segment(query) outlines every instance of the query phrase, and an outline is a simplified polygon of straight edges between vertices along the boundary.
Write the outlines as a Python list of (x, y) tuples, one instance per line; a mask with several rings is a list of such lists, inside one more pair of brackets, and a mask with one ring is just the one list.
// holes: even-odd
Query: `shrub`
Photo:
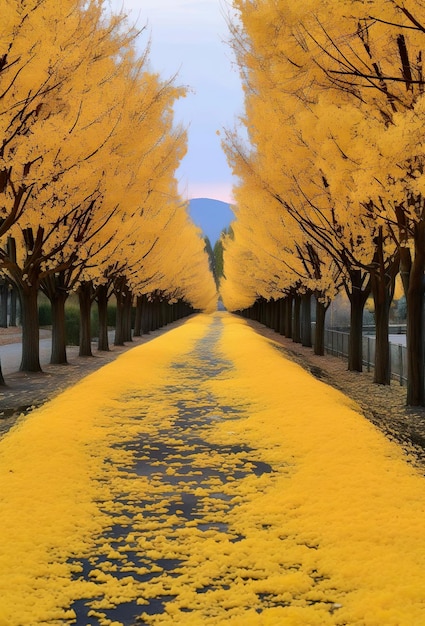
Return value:
[(108, 304), (107, 313), (107, 321), (108, 327), (114, 327), (115, 329), (116, 323), (116, 305), (117, 304), (113, 303), (112, 304)]
[(99, 335), (99, 319), (97, 306), (92, 306), (91, 313), (91, 334), (92, 338), (94, 337), (98, 337)]
[[(79, 345), (79, 338), (80, 332), (79, 327), (80, 319), (80, 315), (78, 302), (70, 298), (65, 305), (65, 321), (67, 345)], [(41, 301), (38, 308), (39, 312), (39, 326), (51, 326), (52, 322), (51, 306), (47, 298), (46, 301)], [(99, 322), (97, 306), (93, 306), (91, 312), (91, 331), (92, 337), (98, 337), (99, 333)], [(108, 326), (115, 327), (116, 319), (116, 304), (108, 305), (107, 316)]]
[(70, 304), (65, 307), (65, 319), (66, 331), (67, 345), (79, 345), (79, 338), (80, 332), (79, 325), (80, 315), (78, 306), (72, 305), (74, 304)]
[(40, 302), (38, 306), (38, 315), (39, 325), (43, 327), (44, 326), (51, 326), (52, 322), (51, 306), (49, 302)]

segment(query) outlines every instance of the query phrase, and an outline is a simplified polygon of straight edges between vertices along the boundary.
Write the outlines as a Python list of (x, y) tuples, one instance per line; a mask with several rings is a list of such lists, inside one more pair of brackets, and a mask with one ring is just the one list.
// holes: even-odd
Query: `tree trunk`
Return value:
[(142, 333), (142, 311), (143, 301), (142, 296), (137, 296), (136, 301), (135, 321), (134, 328), (133, 336), (140, 337)]
[(265, 325), (266, 323), (266, 314), (265, 310), (266, 304), (263, 298), (261, 298), (258, 304), (258, 320), (261, 324)]
[(13, 327), (17, 326), (17, 294), (15, 286), (12, 286), (12, 288), (10, 292), (10, 309), (9, 326)]
[(271, 302), (267, 300), (264, 304), (265, 309), (264, 320), (264, 324), (269, 328), (271, 328), (272, 322), (272, 317)]
[(132, 304), (133, 298), (131, 292), (126, 289), (124, 301), (123, 320), (123, 336), (124, 342), (132, 342)]
[(301, 297), (297, 293), (294, 297), (294, 308), (293, 331), (293, 341), (297, 343), (301, 343)]
[(385, 262), (384, 253), (384, 242), (382, 234), (382, 228), (379, 228), (379, 234), (376, 239), (376, 246), (375, 261), (376, 267), (371, 274), (371, 283), (375, 312), (375, 322), (376, 338), (375, 349), (374, 382), (378, 384), (389, 385), (391, 380), (390, 346), (389, 343), (389, 320), (390, 308), (394, 292), (395, 278), (399, 268), (399, 260), (398, 256), (392, 263)]
[(22, 318), (22, 357), (20, 367), (20, 371), (29, 372), (42, 372), (39, 357), (39, 333), (38, 310), (38, 284), (33, 284), (30, 286), (26, 285), (25, 287), (20, 286), (19, 293), (21, 302)]
[(292, 338), (293, 332), (293, 295), (289, 294), (286, 299), (287, 300), (286, 307), (286, 311), (285, 332), (285, 336), (288, 338)]
[(286, 298), (282, 296), (279, 301), (279, 334), (285, 336), (286, 334), (286, 316), (287, 300)]
[(80, 313), (80, 337), (79, 356), (92, 356), (91, 343), (91, 315), (92, 293), (92, 282), (83, 282), (80, 286), (78, 290)]
[(301, 333), (302, 345), (305, 347), (312, 347), (311, 324), (311, 292), (306, 292), (308, 293), (303, 294), (301, 300)]
[(124, 346), (124, 300), (125, 296), (122, 290), (116, 292), (116, 322), (114, 342), (115, 346)]
[(156, 296), (152, 302), (152, 306), (151, 309), (152, 313), (151, 322), (151, 328), (153, 331), (157, 330), (160, 326), (159, 317), (159, 313), (160, 305), (159, 300)]
[(374, 293), (375, 311), (375, 324), (376, 334), (375, 347), (374, 382), (378, 384), (389, 385), (391, 378), (390, 354), (389, 337), (389, 313), (391, 301), (390, 297), (385, 298), (384, 294), (377, 294), (376, 301)]
[(8, 324), (8, 299), (9, 291), (8, 284), (6, 280), (1, 280), (0, 285), (0, 328), (7, 328)]
[(354, 295), (354, 297), (350, 299), (350, 324), (349, 343), (348, 366), (348, 370), (362, 372), (363, 368), (362, 332), (363, 322), (363, 315), (364, 303)]
[(280, 299), (278, 299), (273, 301), (274, 317), (273, 324), (273, 328), (277, 334), (280, 332)]
[(58, 292), (50, 299), (52, 315), (52, 338), (51, 355), (50, 364), (67, 364), (66, 345), (66, 335), (65, 312), (65, 304), (68, 297), (68, 292)]
[(363, 319), (363, 313), (365, 304), (370, 291), (370, 279), (365, 287), (363, 287), (364, 280), (364, 276), (361, 270), (354, 270), (350, 272), (351, 286), (351, 291), (346, 287), (347, 294), (350, 301), (350, 327), (348, 357), (348, 370), (362, 372), (363, 370), (363, 352), (362, 341)]
[(141, 314), (141, 330), (142, 334), (149, 334), (151, 329), (151, 304), (148, 300), (147, 295), (142, 295)]
[(402, 283), (405, 297), (407, 298), (409, 288), (410, 276), (412, 268), (412, 261), (410, 249), (407, 247), (399, 247), (400, 261), (400, 276)]
[(407, 297), (407, 367), (408, 371), (407, 394), (407, 404), (411, 406), (424, 406), (424, 321), (423, 317), (424, 297), (425, 244), (425, 220), (415, 225), (414, 238), (415, 252), (410, 275)]
[(169, 321), (168, 318), (169, 310), (168, 312), (169, 306), (168, 301), (164, 300), (161, 303), (160, 307), (161, 313), (161, 324), (160, 326), (162, 327), (167, 325)]
[(324, 342), (325, 326), (326, 312), (330, 304), (325, 304), (316, 297), (316, 322), (315, 331), (314, 350), (314, 354), (322, 356), (325, 354), (325, 340)]
[(1, 365), (0, 363), (0, 387), (2, 387), (7, 386), (3, 376)]
[[(17, 305), (19, 296), (18, 292), (17, 287), (14, 282), (11, 282), (10, 309), (10, 313), (9, 326), (17, 326)], [(7, 247), (7, 253), (11, 262), (16, 264), (16, 242), (14, 238), (9, 236), (7, 239), (6, 249)], [(22, 310), (20, 316), (22, 317)], [(20, 320), (22, 325), (22, 319), (21, 320)]]
[(108, 301), (108, 285), (99, 285), (96, 291), (96, 295), (98, 310), (99, 326), (98, 349), (100, 351), (110, 351), (108, 335), (108, 317), (107, 313)]

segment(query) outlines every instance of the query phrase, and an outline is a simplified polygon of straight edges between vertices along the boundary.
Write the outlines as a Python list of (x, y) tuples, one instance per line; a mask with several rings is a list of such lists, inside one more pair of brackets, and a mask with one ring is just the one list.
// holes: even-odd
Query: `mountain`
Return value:
[(212, 247), (219, 238), (223, 229), (228, 227), (235, 218), (229, 204), (222, 201), (206, 198), (197, 198), (189, 200), (189, 213), (192, 220), (197, 226), (201, 228), (205, 236), (209, 238)]

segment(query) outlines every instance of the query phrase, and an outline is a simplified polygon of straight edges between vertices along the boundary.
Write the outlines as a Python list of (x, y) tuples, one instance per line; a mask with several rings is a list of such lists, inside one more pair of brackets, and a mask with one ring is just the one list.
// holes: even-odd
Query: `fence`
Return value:
[[(398, 344), (390, 343), (390, 355), (391, 377), (393, 379), (399, 381), (400, 385), (405, 385), (407, 382), (407, 354), (406, 347)], [(329, 329), (325, 329), (325, 349), (328, 354), (341, 357), (348, 358), (349, 334), (344, 332)], [(363, 342), (363, 364), (369, 372), (374, 367), (375, 351), (375, 338), (370, 336), (364, 335), (362, 340)]]

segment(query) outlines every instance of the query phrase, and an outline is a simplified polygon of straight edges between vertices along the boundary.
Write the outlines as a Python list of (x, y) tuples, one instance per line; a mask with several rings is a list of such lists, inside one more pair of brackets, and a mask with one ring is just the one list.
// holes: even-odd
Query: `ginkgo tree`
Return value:
[[(232, 26), (233, 44), (241, 70), (246, 96), (246, 113), (244, 121), (253, 149), (241, 153), (237, 139), (230, 133), (225, 146), (235, 173), (243, 176), (246, 185), (248, 167), (251, 179), (282, 205), (276, 211), (295, 219), (309, 242), (325, 251), (339, 268), (352, 305), (352, 316), (351, 369), (361, 369), (361, 312), (371, 288), (374, 294), (377, 326), (377, 361), (375, 371), (375, 382), (389, 383), (388, 314), (400, 258), (406, 254), (393, 232), (398, 220), (388, 216), (383, 193), (377, 193), (379, 185), (387, 188), (387, 198), (396, 196), (396, 177), (404, 179), (406, 170), (397, 158), (393, 165), (396, 169), (383, 184), (382, 174), (390, 171), (382, 158), (382, 141), (389, 127), (389, 90), (379, 82), (379, 67), (369, 54), (368, 30), (377, 23), (384, 39), (387, 69), (393, 64), (392, 77), (400, 89), (406, 87), (404, 73), (420, 88), (420, 81), (406, 65), (406, 36), (395, 37), (390, 31), (401, 22), (386, 23), (381, 2), (357, 2), (293, 4), (266, 0), (262, 2), (245, 1), (233, 2), (241, 21)], [(410, 9), (391, 4), (406, 22), (415, 22)], [(366, 88), (371, 75), (378, 90), (378, 96)], [(401, 97), (404, 109), (402, 117), (406, 119), (406, 104), (410, 96)], [(416, 49), (415, 59), (421, 58)]]
[[(2, 246), (1, 262), (18, 288), (22, 305), (23, 351), (21, 370), (38, 370), (37, 295), (41, 279), (54, 271), (59, 271), (69, 263), (68, 247), (80, 243), (86, 235), (95, 211), (101, 205), (103, 189), (98, 157), (120, 116), (111, 87), (120, 51), (126, 49), (134, 38), (134, 32), (122, 33), (122, 20), (113, 17), (108, 24), (103, 19), (101, 3), (93, 2), (83, 5), (77, 2), (52, 3), (46, 2), (10, 4), (10, 18), (2, 32), (2, 40), (7, 51), (1, 75), (6, 113), (1, 119), (3, 136), (2, 163), (8, 175), (3, 191), (6, 234), (15, 244), (12, 256), (10, 246)], [(25, 202), (21, 201), (17, 210), (17, 189), (23, 190)]]
[[(103, 177), (103, 191), (100, 211), (94, 216), (84, 238), (75, 243), (75, 248), (67, 257), (72, 260), (66, 273), (66, 290), (62, 283), (51, 295), (55, 298), (64, 298), (70, 290), (78, 288), (81, 309), (86, 312), (81, 315), (81, 355), (91, 355), (91, 335), (89, 327), (91, 300), (96, 299), (99, 305), (101, 340), (99, 344), (101, 349), (108, 349), (107, 333), (105, 328), (107, 295), (115, 291), (120, 321), (123, 290), (119, 288), (125, 273), (132, 271), (131, 266), (139, 264), (140, 258), (145, 259), (151, 247), (155, 244), (170, 211), (168, 204), (161, 195), (161, 188), (173, 180), (174, 172), (185, 152), (186, 140), (185, 133), (179, 129), (174, 130), (171, 108), (175, 98), (184, 93), (170, 82), (161, 81), (157, 75), (143, 71), (143, 65), (136, 67), (132, 65), (128, 70), (120, 92), (123, 98), (121, 105), (120, 118), (99, 158)], [(64, 337), (62, 342), (62, 354), (64, 350)], [(105, 169), (105, 159), (109, 165)], [(59, 313), (63, 320), (63, 310)]]
[[(269, 195), (280, 203), (280, 213), (296, 220), (312, 245), (320, 246), (340, 268), (351, 304), (351, 319), (349, 369), (362, 369), (361, 338), (362, 312), (371, 287), (370, 277), (375, 251), (374, 225), (369, 223), (360, 204), (355, 211), (329, 185), (336, 160), (345, 158), (335, 149), (330, 156), (323, 149), (323, 138), (316, 137), (317, 129), (326, 124), (334, 129), (333, 118), (329, 116), (327, 106), (320, 103), (321, 90), (315, 83), (314, 64), (299, 41), (295, 25), (288, 29), (285, 3), (261, 3), (254, 11), (252, 3), (242, 3), (244, 31), (236, 41), (239, 62), (243, 65), (246, 84), (246, 124), (251, 142), (256, 146), (256, 153), (243, 154), (233, 136), (229, 135), (227, 144), (231, 162), (236, 173), (241, 166), (249, 169), (257, 184), (263, 187)], [(273, 117), (279, 121), (280, 132), (276, 133), (266, 122)], [(389, 382), (388, 358), (385, 358), (385, 372), (377, 382)], [(381, 370), (377, 367), (375, 372), (378, 376)], [(394, 260), (390, 254), (389, 265)]]
[[(283, 334), (300, 340), (305, 345), (311, 345), (311, 326), (310, 322), (311, 296), (315, 295), (316, 307), (316, 337), (314, 345), (316, 353), (323, 354), (325, 312), (340, 287), (340, 269), (326, 253), (306, 237), (294, 219), (283, 219), (278, 202), (269, 195), (261, 186), (253, 187), (249, 170), (245, 170), (246, 176), (240, 185), (234, 189), (237, 220), (232, 227), (232, 236), (224, 239), (224, 254), (225, 280), (221, 286), (224, 301), (229, 308), (236, 309), (231, 303), (231, 285), (247, 283), (251, 286), (248, 293), (254, 292), (256, 297), (274, 303), (272, 307), (275, 318), (273, 326)], [(236, 263), (231, 259), (237, 258), (241, 253), (245, 259)], [(292, 327), (292, 308), (296, 314)], [(252, 266), (246, 271), (250, 258)], [(246, 308), (238, 304), (237, 309)]]
[[(146, 259), (160, 240), (165, 224), (170, 222), (179, 199), (165, 200), (166, 193), (175, 195), (174, 173), (185, 150), (185, 133), (173, 129), (172, 109), (175, 99), (183, 95), (185, 91), (148, 70), (148, 50), (138, 55), (135, 47), (137, 32), (127, 25), (123, 15), (107, 17), (102, 1), (83, 2), (66, 0), (59, 5), (51, 0), (18, 3), (6, 2), (5, 19), (0, 28), (0, 96), (2, 100), (0, 170), (2, 205), (0, 265), (18, 288), (22, 306), (23, 346), (21, 370), (39, 371), (37, 297), (41, 286), (52, 302), (54, 324), (52, 360), (57, 363), (66, 360), (63, 332), (64, 303), (70, 290), (78, 289), (83, 321), (91, 305), (91, 295), (107, 283), (116, 286), (123, 275), (127, 283), (142, 264), (144, 274), (139, 283), (147, 283), (162, 272)], [(85, 354), (90, 337), (88, 331), (79, 352)]]
[(377, 221), (384, 224), (389, 229), (398, 249), (402, 281), (405, 289), (407, 302), (408, 404), (424, 404), (424, 332), (422, 324), (425, 229), (424, 221), (423, 180), (424, 155), (423, 150), (424, 95), (423, 50), (425, 39), (425, 7), (422, 2), (400, 2), (393, 0), (386, 2), (376, 0), (368, 4), (358, 3), (346, 10), (350, 3), (345, 3), (346, 16), (343, 37), (333, 29), (322, 28), (315, 38), (314, 44), (323, 50), (320, 68), (335, 92), (343, 94), (363, 117), (363, 123), (358, 125), (357, 134), (362, 138), (364, 149), (361, 156), (365, 161), (364, 167), (359, 167), (356, 178), (356, 193), (368, 206)]

